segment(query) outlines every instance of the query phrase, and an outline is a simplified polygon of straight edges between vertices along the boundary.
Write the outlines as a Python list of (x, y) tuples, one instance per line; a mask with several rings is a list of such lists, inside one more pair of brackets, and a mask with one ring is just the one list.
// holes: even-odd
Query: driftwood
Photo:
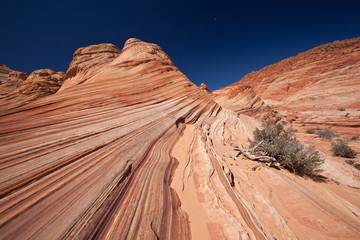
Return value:
[(251, 170), (256, 171), (257, 169), (258, 168), (262, 165), (260, 163), (255, 166), (251, 168), (253, 169)]
[(222, 156), (233, 159), (233, 160), (237, 161), (237, 158), (232, 156), (231, 155), (226, 153), (222, 153)]
[(231, 146), (235, 148), (235, 150), (239, 151), (240, 152), (247, 158), (254, 161), (257, 161), (265, 163), (268, 165), (271, 165), (275, 163), (276, 161), (276, 159), (272, 157), (266, 156), (258, 156), (251, 153), (247, 150), (241, 145), (231, 144)]
[[(257, 148), (261, 147), (259, 148), (264, 148), (262, 146), (263, 141), (261, 141), (257, 143), (252, 149), (253, 152), (257, 152), (259, 149)], [(262, 150), (264, 149), (260, 149)]]

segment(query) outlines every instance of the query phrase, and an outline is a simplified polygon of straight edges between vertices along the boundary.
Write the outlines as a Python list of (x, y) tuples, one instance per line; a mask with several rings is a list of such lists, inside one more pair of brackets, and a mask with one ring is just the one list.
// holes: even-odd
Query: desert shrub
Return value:
[(332, 144), (332, 150), (335, 156), (338, 156), (348, 158), (355, 158), (356, 154), (354, 150), (349, 147), (345, 141), (339, 140)]
[(308, 134), (314, 134), (315, 132), (315, 130), (313, 129), (307, 129), (306, 132)]
[(286, 125), (288, 123), (285, 121), (281, 121), (282, 126), (283, 125)]
[(295, 173), (302, 176), (314, 177), (320, 171), (319, 167), (324, 161), (320, 157), (318, 152), (312, 147), (306, 147), (298, 140), (293, 136), (293, 132), (291, 128), (286, 130), (284, 128), (280, 123), (264, 122), (262, 130), (258, 129), (254, 130), (254, 140), (250, 142), (250, 147), (253, 147), (261, 142), (262, 148), (261, 148), (265, 155), (273, 157), (285, 168), (290, 170)]
[(345, 162), (349, 164), (350, 165), (354, 165), (355, 163), (355, 161), (353, 160), (346, 160)]
[(330, 140), (334, 137), (338, 136), (332, 132), (329, 128), (327, 128), (323, 129), (318, 130), (317, 134), (318, 136), (318, 137)]
[(354, 167), (360, 170), (360, 164), (356, 163), (355, 162)]
[(345, 111), (345, 108), (339, 108), (338, 111)]
[(360, 138), (358, 136), (354, 136), (350, 139), (353, 141), (356, 141)]
[(295, 133), (299, 131), (291, 126), (287, 129), (288, 132), (292, 134), (293, 133)]

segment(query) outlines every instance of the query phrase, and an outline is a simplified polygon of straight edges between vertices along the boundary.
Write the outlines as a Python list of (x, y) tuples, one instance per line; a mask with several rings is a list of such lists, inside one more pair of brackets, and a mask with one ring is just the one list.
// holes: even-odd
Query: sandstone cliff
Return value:
[[(325, 127), (336, 125), (335, 130), (349, 135), (353, 134), (354, 129), (359, 135), (360, 99), (360, 37), (342, 41), (337, 41), (317, 47), (305, 52), (266, 67), (258, 71), (253, 72), (245, 76), (239, 81), (217, 92), (214, 99), (222, 105), (234, 110), (237, 108), (229, 106), (234, 99), (232, 96), (229, 101), (222, 101), (228, 91), (234, 92), (234, 88), (238, 87), (239, 97), (243, 95), (242, 88), (250, 86), (261, 99), (267, 104), (280, 111), (288, 117), (288, 122), (293, 116), (299, 118), (298, 123), (305, 123), (309, 126), (316, 127), (318, 126)], [(346, 127), (341, 129), (336, 126)], [(216, 100), (221, 98), (218, 95), (222, 96), (221, 100)], [(232, 93), (233, 96), (237, 94)]]
[[(65, 81), (57, 92), (12, 109), (0, 111), (0, 239), (200, 239), (315, 239), (355, 239), (360, 237), (359, 214), (360, 192), (356, 189), (330, 182), (319, 183), (295, 176), (287, 171), (262, 166), (257, 171), (253, 171), (254, 162), (242, 158), (230, 147), (230, 143), (245, 143), (258, 123), (254, 119), (221, 107), (210, 96), (205, 87), (199, 88), (189, 81), (175, 66), (159, 46), (143, 42), (137, 39), (129, 39), (121, 51), (112, 45), (99, 45), (82, 48), (75, 53)], [(349, 173), (346, 177), (356, 183), (357, 179)]]

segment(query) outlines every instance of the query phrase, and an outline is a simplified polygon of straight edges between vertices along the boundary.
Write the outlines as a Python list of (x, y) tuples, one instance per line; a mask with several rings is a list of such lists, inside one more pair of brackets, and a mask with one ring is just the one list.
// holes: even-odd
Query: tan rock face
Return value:
[(0, 63), (0, 84), (5, 83), (3, 82), (7, 81), (8, 77), (8, 75), (12, 70), (8, 67), (5, 65)]
[(92, 45), (87, 47), (82, 47), (75, 51), (72, 62), (69, 65), (69, 67), (66, 73), (66, 78), (67, 80), (62, 87), (61, 91), (74, 85), (77, 85), (94, 75), (103, 65), (112, 61), (120, 54), (120, 50), (116, 46), (112, 44), (100, 44), (96, 45)]
[[(66, 80), (76, 79), (76, 84), (69, 84), (62, 90), (17, 108), (0, 111), (0, 239), (217, 239), (311, 239), (315, 236), (319, 239), (358, 239), (360, 231), (358, 223), (360, 200), (359, 190), (330, 182), (318, 183), (297, 177), (285, 171), (262, 166), (256, 171), (250, 170), (255, 164), (239, 156), (234, 160), (237, 153), (230, 147), (230, 143), (244, 143), (258, 124), (254, 119), (220, 107), (207, 93), (189, 81), (172, 63), (168, 56), (156, 45), (143, 42), (137, 39), (129, 39), (118, 56), (111, 61), (82, 70)], [(54, 76), (53, 72), (45, 71), (39, 75)]]
[(201, 83), (201, 85), (199, 87), (200, 89), (208, 93), (210, 93), (210, 91), (208, 87), (203, 83)]
[(61, 72), (55, 72), (49, 69), (41, 69), (35, 71), (29, 75), (29, 74), (16, 71), (10, 72), (8, 76), (8, 80), (0, 86), (0, 111), (3, 111), (7, 109), (19, 107), (29, 102), (43, 97), (49, 95), (56, 93), (62, 84), (65, 78), (65, 73)]
[[(314, 125), (323, 125), (327, 126), (338, 125), (343, 125), (350, 127), (342, 131), (349, 132), (354, 128), (359, 126), (360, 108), (360, 65), (360, 37), (342, 41), (337, 41), (317, 47), (308, 51), (269, 66), (261, 70), (253, 72), (247, 75), (239, 81), (228, 87), (232, 88), (235, 86), (251, 86), (259, 97), (267, 104), (282, 112), (289, 117), (298, 116), (300, 121)], [(345, 109), (346, 112), (339, 112), (338, 109)], [(347, 117), (344, 116), (349, 113)]]
[(29, 74), (17, 71), (11, 71), (13, 72), (9, 72), (8, 76), (8, 80), (12, 81), (21, 82), (27, 79), (29, 75)]
[(0, 93), (2, 97), (3, 97), (13, 92), (16, 88), (20, 86), (23, 81), (29, 76), (29, 74), (21, 72), (16, 71), (12, 71), (8, 73), (7, 74), (7, 79), (0, 87)]
[(253, 115), (257, 113), (265, 110), (265, 104), (263, 100), (256, 94), (252, 87), (248, 86), (228, 86), (230, 87), (223, 88), (212, 92), (211, 97), (220, 105), (225, 108), (229, 109), (238, 113), (242, 113), (250, 115)]

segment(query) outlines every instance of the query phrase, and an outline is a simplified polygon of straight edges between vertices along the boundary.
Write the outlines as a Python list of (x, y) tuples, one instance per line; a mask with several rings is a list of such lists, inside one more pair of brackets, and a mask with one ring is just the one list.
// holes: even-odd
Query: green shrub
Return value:
[(313, 129), (307, 129), (306, 132), (308, 134), (314, 134), (315, 132), (315, 130)]
[(354, 136), (350, 139), (353, 141), (356, 141), (360, 138), (358, 136)]
[(329, 128), (326, 128), (324, 129), (317, 130), (319, 131), (317, 133), (318, 137), (325, 139), (331, 140), (332, 138), (338, 136), (332, 132)]
[(324, 161), (320, 157), (318, 152), (312, 147), (306, 147), (298, 140), (293, 136), (293, 132), (291, 128), (285, 130), (283, 126), (279, 123), (265, 122), (262, 130), (256, 129), (254, 132), (254, 140), (250, 142), (250, 148), (261, 142), (262, 150), (268, 156), (274, 157), (284, 168), (288, 169), (297, 174), (303, 176), (313, 177), (322, 170), (318, 168)]
[(349, 164), (350, 165), (354, 165), (355, 163), (355, 161), (353, 160), (346, 160), (345, 162)]
[(338, 156), (348, 158), (355, 158), (356, 155), (355, 151), (348, 146), (347, 143), (341, 140), (335, 141), (337, 142), (332, 143), (332, 150), (335, 156)]
[(360, 164), (356, 163), (355, 165), (354, 163), (354, 167), (360, 170)]

